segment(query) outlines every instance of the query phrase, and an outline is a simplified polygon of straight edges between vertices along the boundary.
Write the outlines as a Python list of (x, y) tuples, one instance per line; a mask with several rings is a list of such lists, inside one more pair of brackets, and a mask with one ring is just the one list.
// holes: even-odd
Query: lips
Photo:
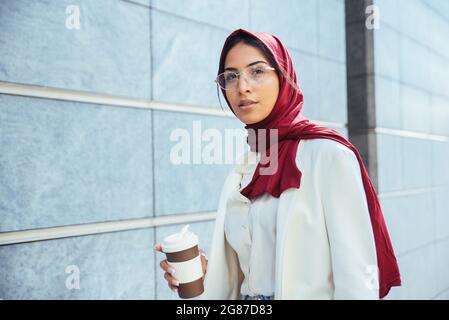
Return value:
[(258, 103), (255, 101), (246, 99), (241, 101), (240, 100), (239, 107), (246, 107), (253, 104)]

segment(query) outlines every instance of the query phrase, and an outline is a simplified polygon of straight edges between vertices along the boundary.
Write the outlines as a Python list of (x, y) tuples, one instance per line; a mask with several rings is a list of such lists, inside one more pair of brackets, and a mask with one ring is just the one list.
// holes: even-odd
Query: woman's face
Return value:
[[(232, 109), (240, 121), (246, 124), (251, 124), (259, 122), (266, 118), (272, 110), (277, 100), (279, 92), (279, 78), (275, 70), (266, 70), (263, 77), (263, 81), (254, 85), (248, 83), (244, 77), (239, 76), (237, 86), (234, 90), (226, 90), (225, 92)], [(255, 66), (271, 66), (261, 50), (245, 43), (240, 42), (228, 51), (224, 65), (224, 70), (231, 69), (230, 71), (240, 72), (245, 69), (248, 65), (261, 60), (265, 63), (259, 63)], [(246, 106), (242, 106), (243, 100), (251, 100), (256, 103)]]

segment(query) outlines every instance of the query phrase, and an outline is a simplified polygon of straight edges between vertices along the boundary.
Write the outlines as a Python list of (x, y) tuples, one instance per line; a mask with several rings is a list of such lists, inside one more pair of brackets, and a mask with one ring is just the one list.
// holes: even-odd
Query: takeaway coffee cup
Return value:
[(185, 225), (180, 232), (168, 236), (164, 238), (161, 244), (162, 252), (166, 254), (168, 264), (175, 269), (174, 277), (178, 280), (179, 284), (178, 291), (179, 296), (184, 299), (192, 298), (202, 294), (204, 290), (202, 277), (203, 273), (200, 253), (198, 247), (198, 237), (192, 231), (188, 230), (189, 225)]

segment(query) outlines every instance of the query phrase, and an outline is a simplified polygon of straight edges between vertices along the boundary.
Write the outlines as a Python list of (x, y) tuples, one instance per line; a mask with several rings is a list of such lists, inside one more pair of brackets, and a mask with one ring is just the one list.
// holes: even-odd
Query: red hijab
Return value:
[[(379, 298), (386, 296), (392, 286), (400, 286), (401, 282), (399, 270), (376, 192), (371, 182), (358, 150), (348, 141), (335, 130), (318, 125), (310, 121), (300, 113), (304, 102), (302, 91), (293, 88), (283, 76), (281, 76), (279, 93), (277, 101), (271, 113), (263, 120), (254, 124), (246, 125), (245, 129), (252, 129), (254, 133), (259, 129), (278, 129), (278, 135), (277, 146), (278, 150), (277, 169), (273, 175), (260, 174), (259, 170), (263, 166), (269, 166), (270, 162), (263, 164), (259, 162), (251, 181), (240, 193), (251, 200), (267, 192), (275, 197), (279, 197), (282, 192), (289, 188), (299, 188), (302, 174), (296, 165), (296, 158), (297, 150), (300, 140), (320, 138), (331, 139), (344, 145), (353, 151), (358, 159), (369, 209), (370, 218), (374, 234), (379, 272)], [(227, 37), (224, 46), (235, 36), (242, 33), (257, 39), (269, 50), (279, 66), (284, 69), (291, 79), (297, 84), (297, 79), (291, 58), (285, 46), (276, 36), (263, 32), (252, 32), (242, 29), (237, 29)], [(258, 151), (258, 140), (250, 137), (258, 137), (249, 133), (247, 141), (252, 151)], [(220, 66), (218, 74), (223, 72), (225, 54), (223, 50), (220, 57)], [(266, 150), (269, 155), (269, 134), (267, 133)], [(222, 90), (223, 95), (230, 106), (224, 90)]]

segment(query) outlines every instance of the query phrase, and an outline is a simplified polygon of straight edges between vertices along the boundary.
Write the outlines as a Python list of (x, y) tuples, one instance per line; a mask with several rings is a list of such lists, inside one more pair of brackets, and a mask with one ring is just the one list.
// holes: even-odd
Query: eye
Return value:
[(227, 82), (235, 80), (237, 77), (236, 73), (230, 72), (232, 73), (228, 73), (224, 75), (224, 76), (225, 81), (229, 81)]
[(260, 66), (258, 67), (256, 67), (252, 68), (251, 72), (253, 76), (258, 76), (262, 75), (265, 71), (264, 67)]

